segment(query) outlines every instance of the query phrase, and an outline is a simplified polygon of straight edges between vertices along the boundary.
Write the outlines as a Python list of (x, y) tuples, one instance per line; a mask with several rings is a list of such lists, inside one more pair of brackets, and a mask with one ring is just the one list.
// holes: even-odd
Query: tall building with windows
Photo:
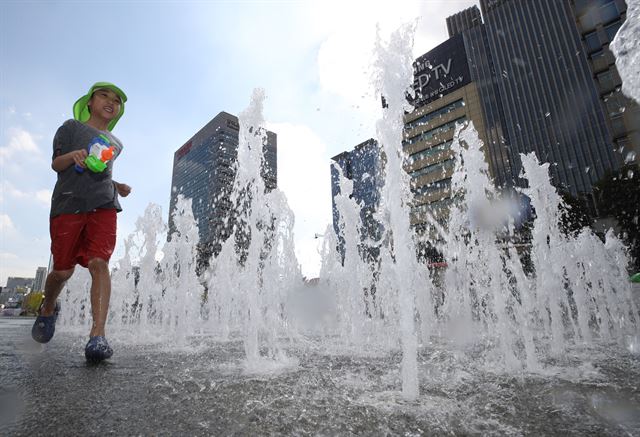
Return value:
[(333, 228), (338, 236), (338, 249), (344, 257), (344, 240), (340, 237), (339, 226), (341, 218), (335, 202), (336, 196), (341, 195), (340, 174), (353, 182), (353, 190), (350, 196), (361, 206), (360, 217), (362, 223), (361, 236), (363, 243), (360, 247), (362, 257), (371, 261), (377, 258), (377, 247), (373, 244), (366, 244), (365, 241), (376, 241), (380, 239), (382, 228), (374, 216), (379, 204), (382, 186), (384, 182), (383, 178), (384, 156), (381, 149), (376, 140), (370, 139), (355, 146), (353, 150), (344, 152), (332, 158), (331, 172), (332, 194)]
[[(535, 152), (540, 161), (553, 163), (550, 170), (554, 184), (562, 190), (591, 200), (593, 184), (608, 171), (618, 169), (624, 158), (616, 150), (629, 150), (628, 142), (633, 142), (635, 111), (619, 108), (634, 108), (631, 104), (619, 102), (619, 81), (608, 84), (613, 87), (597, 89), (594, 82), (593, 59), (589, 62), (582, 41), (587, 39), (579, 31), (575, 17), (591, 17), (590, 26), (595, 25), (599, 43), (610, 40), (624, 17), (622, 11), (616, 25), (613, 10), (620, 12), (618, 1), (596, 0), (545, 0), (527, 1), (505, 0), (480, 0), (482, 13), (475, 6), (446, 18), (450, 39), (415, 60), (415, 110), (405, 116), (405, 148), (408, 155), (407, 170), (411, 176), (415, 198), (412, 221), (418, 228), (424, 220), (423, 213), (428, 211), (437, 216), (446, 216), (447, 204), (450, 200), (450, 179), (453, 163), (449, 147), (456, 121), (472, 120), (485, 144), (485, 157), (497, 186), (506, 188), (524, 184), (519, 178), (521, 170), (520, 153)], [(605, 75), (615, 75), (610, 60)], [(605, 113), (607, 104), (618, 112)], [(619, 132), (614, 146), (614, 129)]]
[(615, 148), (621, 156), (625, 163), (640, 163), (640, 107), (637, 102), (625, 96), (621, 91), (621, 79), (615, 65), (615, 58), (609, 47), (616, 33), (626, 19), (627, 6), (624, 0), (570, 0), (585, 52), (587, 55), (592, 76), (596, 83), (597, 90), (607, 123), (611, 131)]
[(38, 267), (36, 273), (33, 287), (33, 291), (44, 291), (44, 288), (47, 275), (48, 272), (46, 267)]
[[(419, 236), (428, 230), (428, 215), (442, 222), (447, 221), (451, 195), (451, 178), (455, 164), (451, 146), (457, 124), (472, 121), (484, 145), (485, 159), (489, 162), (491, 175), (499, 186), (512, 186), (514, 176), (509, 151), (505, 146), (508, 136), (504, 128), (503, 108), (497, 92), (497, 81), (492, 75), (493, 67), (486, 43), (486, 37), (477, 7), (464, 11), (448, 23), (449, 31), (458, 32), (446, 41), (420, 57), (414, 63), (414, 110), (405, 115), (405, 122), (403, 148), (407, 156), (405, 167), (411, 178), (411, 187), (414, 197), (411, 213), (411, 222)], [(464, 33), (459, 33), (461, 26), (470, 26)], [(424, 253), (429, 248), (420, 248)], [(427, 235), (427, 240), (434, 235)]]
[(503, 0), (480, 0), (488, 44), (494, 66), (498, 89), (504, 110), (505, 128), (508, 134), (508, 147), (511, 151), (512, 165), (516, 175), (520, 172), (519, 154), (534, 151), (541, 161), (551, 163), (550, 172), (555, 186), (576, 196), (591, 197), (593, 184), (604, 176), (605, 172), (619, 168), (622, 157), (615, 152), (612, 137), (576, 23), (574, 11), (569, 0), (547, 0), (525, 1)]
[(406, 169), (410, 175), (414, 200), (410, 221), (420, 236), (428, 230), (428, 213), (443, 222), (447, 219), (451, 195), (451, 179), (454, 163), (450, 147), (456, 124), (468, 120), (473, 122), (484, 145), (485, 158), (496, 185), (503, 189), (526, 184), (519, 177), (521, 170), (520, 153), (535, 152), (540, 161), (552, 163), (550, 170), (554, 185), (561, 190), (584, 198), (593, 204), (592, 187), (607, 171), (617, 169), (623, 161), (636, 157), (637, 106), (619, 93), (620, 83), (608, 45), (625, 17), (624, 1), (618, 0), (480, 0), (482, 12), (474, 6), (447, 18), (449, 39), (417, 59), (414, 64), (414, 110), (405, 115), (405, 137), (403, 147), (408, 156)]
[[(231, 235), (234, 223), (229, 219), (233, 206), (230, 199), (235, 177), (240, 126), (237, 117), (225, 112), (220, 112), (174, 153), (174, 157), (169, 219), (169, 238), (175, 229), (172, 214), (179, 194), (191, 199), (194, 217), (198, 224), (199, 238), (200, 263), (207, 260), (211, 254), (218, 254), (224, 241)], [(267, 140), (263, 147), (262, 175), (267, 191), (277, 187), (277, 137), (275, 133), (268, 131)]]

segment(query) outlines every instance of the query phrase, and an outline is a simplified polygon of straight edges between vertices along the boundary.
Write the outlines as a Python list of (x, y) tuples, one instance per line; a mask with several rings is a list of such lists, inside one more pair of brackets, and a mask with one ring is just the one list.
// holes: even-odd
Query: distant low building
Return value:
[(34, 278), (12, 277), (8, 277), (7, 281), (7, 285), (3, 289), (3, 291), (0, 295), (0, 304), (4, 304), (10, 300), (17, 300), (21, 301), (25, 294), (29, 293), (33, 289), (34, 283)]

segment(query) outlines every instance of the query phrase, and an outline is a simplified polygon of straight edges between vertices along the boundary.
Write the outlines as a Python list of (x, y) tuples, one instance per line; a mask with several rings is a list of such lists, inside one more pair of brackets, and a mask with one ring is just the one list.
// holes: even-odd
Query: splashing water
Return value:
[(402, 149), (403, 128), (402, 119), (405, 110), (411, 109), (406, 100), (405, 95), (413, 79), (412, 56), (411, 50), (415, 28), (407, 25), (392, 33), (387, 45), (382, 42), (378, 31), (376, 43), (375, 78), (377, 88), (387, 103), (381, 119), (376, 123), (377, 136), (386, 156), (385, 183), (381, 195), (379, 218), (385, 230), (387, 243), (381, 253), (381, 259), (379, 289), (387, 296), (386, 302), (387, 312), (397, 313), (399, 326), (398, 334), (402, 347), (402, 363), (401, 368), (403, 396), (407, 399), (415, 399), (418, 395), (417, 362), (417, 336), (414, 319), (416, 295), (419, 286), (423, 292), (429, 293), (428, 282), (419, 284), (419, 271), (425, 268), (417, 263), (415, 247), (411, 234), (408, 207), (410, 203), (409, 184), (409, 176), (403, 169), (404, 153)]
[[(448, 266), (441, 281), (433, 281), (428, 269), (418, 261), (409, 218), (409, 177), (403, 169), (402, 116), (409, 109), (404, 95), (413, 78), (411, 49), (414, 27), (406, 26), (391, 35), (387, 43), (377, 38), (374, 83), (387, 104), (377, 125), (378, 141), (385, 151), (384, 184), (375, 217), (384, 232), (375, 242), (363, 230), (359, 205), (350, 197), (354, 183), (340, 175), (341, 194), (335, 198), (340, 219), (338, 236), (329, 225), (323, 243), (321, 273), (317, 289), (304, 286), (293, 243), (294, 216), (280, 190), (266, 191), (261, 175), (265, 134), (263, 113), (264, 91), (255, 90), (248, 108), (241, 113), (237, 171), (230, 200), (233, 207), (234, 235), (225, 241), (220, 252), (203, 275), (196, 275), (197, 225), (192, 214), (190, 200), (180, 197), (172, 214), (177, 227), (169, 242), (161, 244), (167, 228), (158, 205), (150, 205), (136, 224), (136, 231), (125, 240), (125, 254), (114, 271), (109, 331), (126, 343), (168, 342), (176, 350), (211, 340), (217, 349), (233, 351), (235, 342), (242, 345), (241, 369), (247, 374), (268, 373), (280, 369), (299, 369), (303, 359), (327, 369), (352, 369), (359, 358), (367, 363), (364, 369), (340, 376), (341, 385), (360, 385), (365, 392), (356, 402), (377, 406), (409, 400), (436, 412), (453, 407), (452, 401), (435, 398), (433, 392), (459, 394), (454, 391), (475, 378), (486, 378), (486, 373), (544, 375), (562, 373), (557, 366), (582, 351), (585, 356), (619, 349), (637, 354), (639, 318), (625, 270), (628, 261), (625, 247), (610, 231), (603, 242), (586, 228), (576, 236), (564, 235), (559, 227), (562, 201), (550, 180), (547, 164), (540, 164), (534, 154), (522, 155), (523, 178), (529, 181), (524, 191), (536, 212), (529, 248), (530, 266), (523, 260), (523, 254), (504, 237), (514, 234), (513, 222), (483, 221), (482, 212), (492, 209), (500, 195), (491, 182), (480, 139), (471, 123), (457, 126), (451, 147), (457, 160), (452, 183), (453, 200), (447, 226), (432, 223), (444, 238), (440, 246)], [(91, 320), (88, 296), (89, 278), (82, 269), (66, 286), (61, 324), (72, 330), (87, 330)], [(376, 261), (362, 259), (363, 240), (380, 250)], [(313, 382), (320, 369), (306, 367), (319, 397), (328, 389)], [(444, 433), (443, 417), (436, 415), (435, 422)], [(498, 388), (486, 382), (485, 396)], [(477, 432), (485, 428), (462, 427), (462, 431)], [(401, 390), (401, 400), (387, 393)], [(388, 392), (374, 394), (379, 386)]]
[(640, 42), (637, 37), (640, 33), (640, 0), (627, 0), (628, 7), (625, 21), (618, 31), (613, 41), (611, 42), (610, 47), (616, 58), (616, 67), (622, 79), (622, 90), (624, 94), (640, 103)]
[(231, 202), (235, 207), (236, 217), (235, 238), (230, 238), (224, 243), (221, 254), (214, 262), (208, 283), (211, 294), (208, 304), (210, 318), (208, 322), (215, 331), (221, 328), (223, 332), (239, 331), (243, 338), (247, 370), (254, 371), (288, 362), (285, 352), (279, 345), (280, 339), (287, 335), (286, 328), (288, 322), (286, 310), (287, 293), (301, 281), (301, 273), (294, 253), (293, 232), (294, 219), (282, 192), (276, 190), (266, 193), (264, 181), (261, 176), (263, 146), (267, 140), (262, 112), (265, 95), (263, 90), (255, 89), (249, 107), (239, 115), (240, 127), (237, 170)]

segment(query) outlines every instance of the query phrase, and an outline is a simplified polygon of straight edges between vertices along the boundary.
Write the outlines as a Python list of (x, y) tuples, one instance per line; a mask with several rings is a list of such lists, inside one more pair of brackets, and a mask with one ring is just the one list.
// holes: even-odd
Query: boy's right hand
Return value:
[(84, 162), (88, 155), (88, 153), (86, 149), (80, 149), (82, 150), (77, 150), (70, 152), (70, 154), (75, 164), (80, 167), (84, 169), (86, 166)]

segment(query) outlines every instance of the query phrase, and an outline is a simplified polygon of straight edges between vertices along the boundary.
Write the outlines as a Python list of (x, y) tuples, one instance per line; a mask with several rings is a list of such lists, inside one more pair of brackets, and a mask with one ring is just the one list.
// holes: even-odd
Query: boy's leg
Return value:
[(74, 271), (74, 267), (70, 269), (60, 271), (54, 270), (49, 273), (46, 279), (45, 284), (44, 298), (41, 310), (40, 315), (49, 317), (53, 315), (55, 310), (56, 301), (66, 282), (72, 275)]
[(66, 281), (73, 274), (73, 268), (65, 270), (54, 270), (48, 275), (45, 284), (45, 298), (40, 309), (40, 313), (36, 318), (32, 327), (31, 332), (32, 338), (39, 343), (47, 343), (51, 340), (55, 333), (55, 327), (57, 319), (56, 305), (56, 301)]
[(92, 278), (91, 291), (90, 295), (91, 299), (93, 322), (89, 337), (100, 336), (105, 336), (105, 324), (107, 319), (111, 290), (110, 274), (108, 264), (105, 260), (98, 258), (92, 258), (87, 265)]
[(57, 299), (66, 282), (73, 274), (78, 254), (81, 249), (81, 237), (86, 219), (86, 214), (63, 214), (50, 219), (51, 251), (53, 256), (54, 264), (53, 269), (47, 276), (45, 283), (44, 299), (40, 314), (47, 317), (53, 315)]
[(98, 209), (88, 214), (87, 226), (85, 232), (86, 265), (92, 277), (91, 298), (93, 321), (90, 337), (105, 336), (105, 326), (107, 318), (111, 291), (111, 282), (108, 262), (115, 247), (117, 221), (115, 209)]

